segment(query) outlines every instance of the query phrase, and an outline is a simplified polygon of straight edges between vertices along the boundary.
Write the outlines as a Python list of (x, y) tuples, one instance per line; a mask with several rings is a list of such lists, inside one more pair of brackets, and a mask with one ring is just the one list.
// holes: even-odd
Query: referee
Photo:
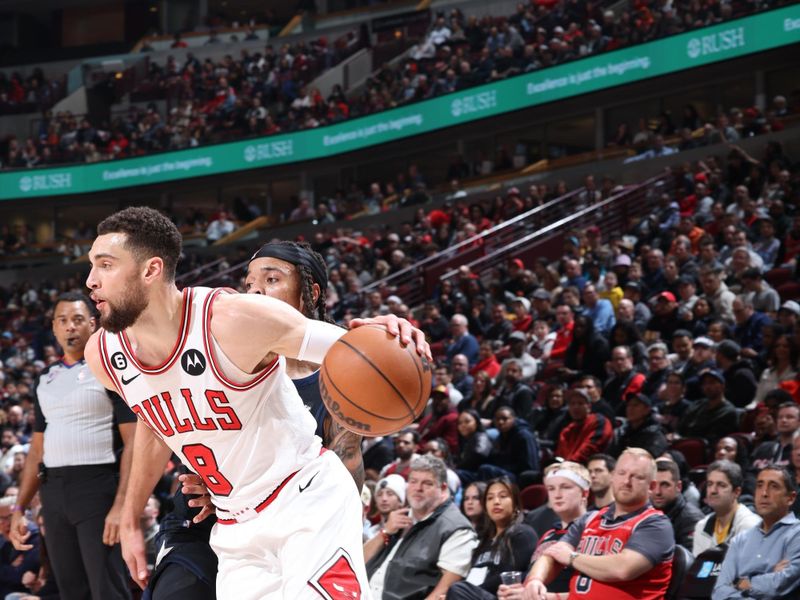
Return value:
[[(127, 573), (121, 555), (119, 543), (119, 517), (130, 467), (136, 418), (121, 398), (108, 392), (93, 376), (84, 360), (84, 348), (96, 325), (93, 307), (87, 297), (78, 293), (66, 293), (58, 298), (54, 309), (53, 332), (64, 353), (62, 359), (44, 370), (35, 384), (35, 427), (12, 519), (10, 538), (17, 550), (27, 549), (28, 528), (24, 513), (39, 488), (47, 533), (47, 547), (61, 600), (113, 600), (130, 598)], [(124, 448), (118, 470), (114, 450), (114, 427), (119, 429)]]

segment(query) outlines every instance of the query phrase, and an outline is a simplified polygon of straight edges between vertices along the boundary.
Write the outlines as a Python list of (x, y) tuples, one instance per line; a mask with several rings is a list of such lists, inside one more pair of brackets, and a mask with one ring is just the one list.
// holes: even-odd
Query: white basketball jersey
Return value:
[[(106, 371), (133, 412), (155, 432), (190, 469), (202, 477), (213, 496), (215, 506), (234, 515), (252, 510), (267, 499), (287, 477), (318, 456), (321, 450), (321, 441), (314, 433), (316, 424), (286, 373), (284, 356), (279, 357), (259, 373), (247, 374), (237, 368), (222, 352), (210, 332), (211, 311), (214, 299), (227, 290), (196, 287), (183, 290), (184, 304), (180, 334), (171, 355), (162, 365), (150, 367), (139, 362), (124, 331), (116, 335), (104, 332), (99, 336), (100, 352)], [(242, 344), (248, 343), (246, 331), (242, 331)]]

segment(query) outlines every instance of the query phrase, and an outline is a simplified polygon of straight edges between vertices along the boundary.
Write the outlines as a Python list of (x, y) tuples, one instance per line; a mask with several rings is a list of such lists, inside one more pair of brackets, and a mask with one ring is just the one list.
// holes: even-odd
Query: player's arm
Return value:
[(323, 422), (323, 445), (337, 454), (352, 476), (360, 493), (365, 481), (365, 475), (360, 436), (347, 430), (332, 419), (330, 415), (326, 415)]
[(9, 538), (16, 549), (20, 551), (31, 550), (33, 546), (25, 543), (30, 535), (24, 514), (31, 501), (38, 490), (40, 485), (38, 474), (39, 465), (43, 458), (43, 432), (33, 432), (28, 453), (23, 471), (15, 508), (11, 517), (11, 526)]
[[(293, 307), (286, 303), (268, 296), (253, 294), (221, 294), (215, 299), (212, 310), (211, 331), (227, 356), (238, 368), (249, 373), (256, 371), (266, 358), (274, 354), (317, 364), (321, 364), (329, 348), (344, 334), (345, 330), (329, 323), (308, 319)], [(420, 342), (415, 334), (413, 338), (409, 323), (401, 323), (396, 319), (386, 321), (362, 320), (361, 324), (377, 323), (385, 327), (390, 334), (400, 335), (403, 342), (415, 341), (418, 353), (430, 354), (423, 336)], [(246, 343), (242, 343), (242, 332), (247, 332)]]
[(148, 574), (143, 535), (140, 525), (140, 518), (149, 497), (164, 472), (165, 467), (171, 455), (171, 451), (142, 421), (138, 421), (133, 439), (132, 461), (125, 498), (121, 511), (119, 532), (123, 555), (133, 579), (143, 590), (147, 585)]
[(120, 518), (126, 494), (133, 456), (134, 439), (137, 426), (136, 422), (130, 423), (120, 423), (118, 427), (123, 445), (123, 449), (120, 459), (119, 481), (115, 499), (109, 512), (106, 516), (103, 535), (103, 542), (111, 547), (120, 541)]
[[(274, 354), (318, 364), (322, 363), (326, 352), (346, 331), (341, 328), (324, 322), (307, 319), (304, 315), (286, 303), (268, 296), (252, 294), (220, 294), (214, 301), (211, 320), (212, 333), (226, 355), (238, 368), (249, 373), (255, 372), (267, 358)], [(246, 339), (242, 339), (242, 332), (246, 332)]]

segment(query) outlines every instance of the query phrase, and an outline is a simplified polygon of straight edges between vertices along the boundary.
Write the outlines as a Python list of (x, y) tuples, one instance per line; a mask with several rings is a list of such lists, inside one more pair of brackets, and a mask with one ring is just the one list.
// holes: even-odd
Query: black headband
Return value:
[(251, 257), (250, 262), (258, 258), (274, 258), (285, 261), (296, 266), (304, 266), (309, 269), (315, 282), (319, 285), (322, 291), (326, 290), (328, 281), (326, 268), (318, 262), (311, 252), (300, 246), (285, 244), (266, 243)]

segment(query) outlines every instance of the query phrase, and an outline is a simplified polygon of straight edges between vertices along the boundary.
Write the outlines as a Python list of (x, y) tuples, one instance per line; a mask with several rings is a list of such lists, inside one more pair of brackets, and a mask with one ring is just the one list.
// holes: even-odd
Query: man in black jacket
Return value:
[(651, 493), (651, 501), (654, 506), (666, 514), (672, 523), (675, 537), (675, 542), (691, 550), (693, 540), (695, 524), (705, 516), (699, 509), (692, 505), (687, 503), (682, 493), (682, 486), (678, 466), (672, 460), (661, 459), (656, 461), (657, 468), (656, 487)]
[(644, 394), (637, 394), (629, 396), (625, 406), (626, 422), (614, 430), (614, 437), (606, 452), (613, 457), (619, 456), (626, 448), (634, 447), (646, 449), (652, 456), (657, 457), (664, 453), (669, 445), (659, 423), (655, 419), (652, 408), (652, 400)]

